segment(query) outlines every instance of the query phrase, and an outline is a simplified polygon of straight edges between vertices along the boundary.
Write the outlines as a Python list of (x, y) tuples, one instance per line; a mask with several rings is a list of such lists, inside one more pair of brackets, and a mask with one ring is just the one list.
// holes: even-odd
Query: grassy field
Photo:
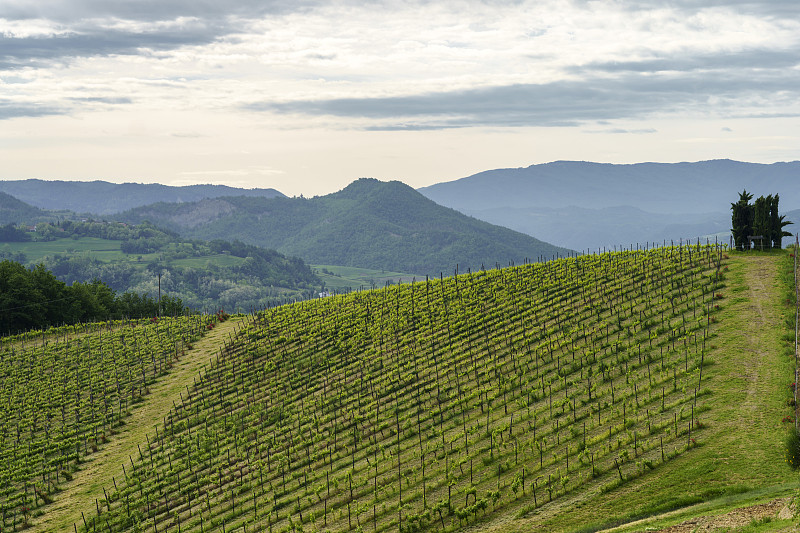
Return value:
[(199, 257), (193, 257), (181, 259), (177, 259), (170, 262), (171, 265), (179, 267), (184, 267), (200, 269), (205, 268), (209, 263), (219, 267), (228, 267), (240, 265), (244, 262), (244, 258), (242, 258), (225, 254), (216, 254), (214, 255)]
[[(414, 278), (413, 274), (362, 268), (330, 265), (310, 265), (315, 272), (322, 280), (327, 288), (337, 291), (348, 290), (356, 290), (362, 288), (383, 287), (387, 281), (391, 283), (408, 283)], [(323, 272), (324, 269), (329, 273)]]
[[(25, 254), (28, 263), (36, 263), (49, 256), (60, 255), (70, 256), (81, 255), (106, 263), (117, 262), (125, 262), (137, 265), (146, 265), (161, 258), (161, 253), (139, 254), (126, 254), (121, 251), (121, 241), (90, 237), (82, 237), (78, 239), (65, 238), (47, 242), (34, 242), (4, 243), (0, 244), (0, 251), (15, 253), (21, 252)], [(169, 264), (176, 267), (203, 268), (210, 264), (219, 267), (229, 267), (241, 264), (245, 259), (227, 254), (215, 254), (199, 257), (192, 257), (170, 260)]]
[[(90, 237), (82, 237), (78, 239), (65, 238), (47, 242), (0, 243), (0, 251), (15, 253), (24, 253), (28, 263), (38, 263), (47, 256), (62, 255), (70, 256), (81, 255), (107, 263), (120, 261), (140, 265), (145, 265), (160, 258), (160, 253), (144, 254), (125, 254), (120, 250), (121, 241)], [(387, 283), (410, 282), (414, 274), (362, 268), (331, 265), (311, 265), (329, 289), (337, 291), (354, 290), (361, 288), (381, 287)], [(171, 260), (169, 264), (176, 267), (204, 269), (209, 264), (219, 267), (228, 267), (240, 265), (245, 259), (225, 254), (216, 254), (207, 256)]]
[(46, 256), (52, 256), (57, 254), (70, 255), (85, 254), (92, 258), (106, 262), (122, 260), (127, 257), (120, 249), (121, 241), (104, 239), (92, 237), (83, 237), (79, 239), (65, 238), (47, 242), (21, 242), (0, 244), (0, 250), (6, 250), (14, 253), (23, 252), (27, 258), (28, 262), (38, 262)]

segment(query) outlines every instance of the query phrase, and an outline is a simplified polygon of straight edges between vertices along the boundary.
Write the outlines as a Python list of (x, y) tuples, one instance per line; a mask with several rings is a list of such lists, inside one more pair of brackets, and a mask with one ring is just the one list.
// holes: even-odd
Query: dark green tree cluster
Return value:
[(23, 229), (18, 227), (13, 223), (9, 223), (3, 226), (0, 226), (0, 242), (26, 242), (31, 240), (30, 234)]
[(96, 279), (86, 283), (75, 282), (70, 286), (59, 280), (41, 264), (29, 269), (16, 262), (5, 260), (0, 263), (0, 335), (64, 324), (71, 324), (86, 321), (127, 317), (138, 318), (150, 316), (184, 313), (185, 309), (180, 299), (167, 296), (162, 297), (160, 313), (158, 300), (132, 293), (118, 295), (108, 286)]
[(783, 220), (785, 216), (779, 214), (779, 195), (759, 196), (752, 205), (751, 202), (753, 195), (743, 190), (738, 201), (731, 204), (732, 214), (732, 232), (736, 249), (741, 250), (749, 249), (751, 245), (751, 236), (761, 236), (758, 241), (754, 241), (759, 249), (782, 248), (782, 238), (793, 234), (782, 229), (793, 222)]

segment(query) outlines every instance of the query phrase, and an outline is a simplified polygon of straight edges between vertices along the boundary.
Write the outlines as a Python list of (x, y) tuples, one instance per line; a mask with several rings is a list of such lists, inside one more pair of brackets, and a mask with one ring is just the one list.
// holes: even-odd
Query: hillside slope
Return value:
[(108, 215), (159, 201), (174, 202), (189, 202), (224, 196), (252, 196), (270, 198), (284, 196), (276, 189), (243, 189), (220, 185), (169, 186), (160, 184), (128, 183), (119, 184), (102, 181), (48, 181), (36, 179), (26, 180), (0, 180), (0, 190), (36, 207), (52, 210), (68, 210), (80, 213), (89, 213), (97, 215)]
[(276, 249), (283, 253), (301, 257), (309, 263), (363, 267), (435, 275), (452, 272), (458, 264), (461, 270), (495, 267), (496, 262), (505, 265), (512, 261), (518, 263), (543, 257), (550, 258), (557, 254), (565, 255), (570, 252), (514, 231), (477, 220), (436, 204), (401, 182), (382, 182), (372, 179), (359, 179), (335, 194), (310, 199), (298, 198), (228, 198), (181, 204), (157, 204), (136, 209), (119, 215), (126, 221), (135, 222), (149, 220), (195, 238), (211, 239), (234, 235), (245, 242)]
[[(785, 256), (732, 253), (730, 259), (709, 248), (681, 248), (583, 257), (355, 293), (270, 310), (221, 335), (222, 352), (203, 342), (176, 357), (179, 375), (173, 381), (169, 322), (115, 332), (107, 328), (75, 338), (27, 338), (0, 345), (5, 383), (0, 426), (9, 438), (0, 441), (1, 469), (4, 531), (20, 531), (32, 521), (37, 530), (204, 532), (233, 531), (544, 531), (592, 531), (645, 518), (621, 531), (656, 530), (695, 516), (772, 501), (796, 490), (796, 476), (784, 465), (782, 444), (793, 369), (792, 345), (782, 325), (793, 313), (791, 268)], [(775, 519), (773, 504), (769, 523), (750, 524), (748, 531), (791, 531), (794, 521)], [(45, 383), (67, 391), (94, 375), (88, 391), (47, 397)], [(143, 342), (161, 345), (153, 364), (131, 348)], [(155, 381), (153, 398), (139, 382), (139, 366)], [(164, 416), (145, 436), (140, 417)], [(134, 427), (119, 429), (117, 405)], [(30, 372), (37, 360), (48, 361), (49, 372)], [(54, 439), (55, 451), (39, 455), (46, 439)], [(76, 359), (76, 340), (93, 355)], [(36, 409), (41, 394), (51, 402)], [(210, 352), (219, 355), (199, 366)]]
[(0, 225), (12, 223), (26, 223), (39, 218), (46, 217), (47, 213), (20, 200), (6, 193), (0, 192)]
[[(113, 495), (98, 521), (113, 531), (134, 526), (182, 531), (263, 530), (372, 530), (376, 531), (453, 530), (512, 513), (525, 517), (559, 507), (574, 494), (610, 493), (687, 454), (692, 455), (707, 431), (696, 420), (713, 405), (705, 390), (698, 390), (711, 316), (707, 314), (717, 288), (711, 276), (718, 262), (714, 250), (693, 248), (596, 256), (486, 272), (353, 294), (274, 309), (248, 324), (178, 408), (170, 412), (158, 440), (145, 449), (130, 481)], [(179, 487), (163, 499), (160, 487)]]

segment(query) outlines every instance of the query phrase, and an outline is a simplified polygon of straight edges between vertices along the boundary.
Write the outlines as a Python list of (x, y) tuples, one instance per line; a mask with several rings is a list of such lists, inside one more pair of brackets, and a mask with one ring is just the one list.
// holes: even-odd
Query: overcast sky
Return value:
[(463, 177), (483, 170), (567, 159), (622, 163), (692, 161), (721, 158), (767, 163), (800, 159), (800, 2), (796, 0), (663, 0), (639, 1), (531, 0), (359, 2), (232, 0), (0, 0), (0, 180), (29, 178), (156, 182), (169, 184), (218, 183), (247, 187), (273, 187), (289, 195), (329, 193), (360, 177), (398, 179), (416, 187)]

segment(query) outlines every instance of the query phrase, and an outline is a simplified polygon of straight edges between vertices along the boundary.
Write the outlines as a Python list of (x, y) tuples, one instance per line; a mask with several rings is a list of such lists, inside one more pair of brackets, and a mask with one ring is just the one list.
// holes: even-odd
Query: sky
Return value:
[(290, 196), (328, 194), (359, 178), (397, 179), (415, 187), (456, 179), (489, 169), (519, 167), (560, 159), (618, 163), (695, 161), (722, 158), (765, 163), (800, 159), (800, 3), (796, 0), (645, 0), (633, 2), (604, 0), (323, 1), (311, 0), (0, 0), (0, 179), (95, 180), (171, 184), (214, 183), (242, 187), (273, 187)]

